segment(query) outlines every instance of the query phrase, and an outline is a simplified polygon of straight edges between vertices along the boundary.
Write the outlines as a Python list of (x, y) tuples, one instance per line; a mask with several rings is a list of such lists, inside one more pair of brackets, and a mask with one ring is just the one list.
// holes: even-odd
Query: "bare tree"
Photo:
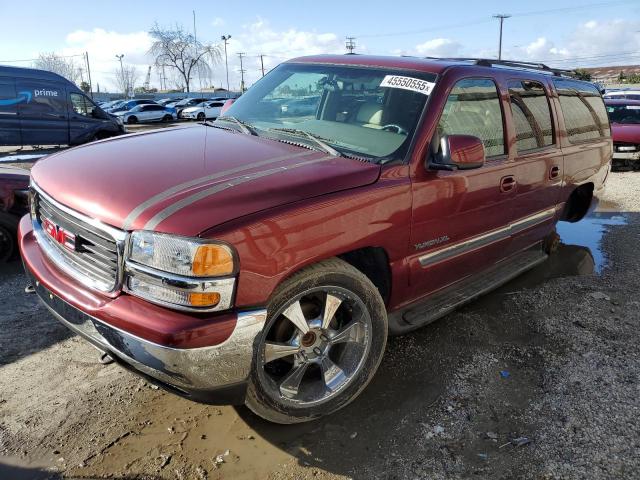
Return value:
[(115, 82), (118, 90), (124, 92), (125, 96), (134, 91), (135, 84), (139, 78), (139, 73), (134, 65), (125, 64), (121, 67), (115, 68), (114, 73)]
[(81, 68), (78, 65), (73, 58), (67, 58), (59, 55), (54, 52), (48, 53), (40, 53), (38, 59), (33, 63), (34, 68), (50, 71), (58, 74), (64, 77), (74, 83), (76, 83), (80, 77)]
[(218, 46), (211, 44), (205, 44), (198, 41), (181, 26), (177, 25), (173, 28), (162, 28), (156, 23), (149, 32), (154, 40), (149, 52), (155, 59), (155, 64), (159, 66), (163, 65), (178, 72), (187, 92), (189, 92), (192, 79), (192, 74), (205, 75), (211, 70), (210, 64), (216, 64), (220, 58), (220, 51)]

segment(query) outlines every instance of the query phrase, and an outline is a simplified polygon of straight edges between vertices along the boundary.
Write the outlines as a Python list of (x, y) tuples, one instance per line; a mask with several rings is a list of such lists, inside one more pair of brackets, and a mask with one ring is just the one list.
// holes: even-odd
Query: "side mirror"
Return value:
[(225, 113), (232, 105), (235, 101), (235, 99), (229, 99), (225, 101), (221, 109), (220, 116), (223, 116)]
[(450, 171), (458, 169), (462, 170), (478, 168), (483, 166), (485, 162), (485, 153), (484, 146), (481, 140), (477, 137), (469, 135), (443, 135), (440, 140), (439, 151), (435, 154), (430, 155), (426, 168), (433, 170), (445, 170)]

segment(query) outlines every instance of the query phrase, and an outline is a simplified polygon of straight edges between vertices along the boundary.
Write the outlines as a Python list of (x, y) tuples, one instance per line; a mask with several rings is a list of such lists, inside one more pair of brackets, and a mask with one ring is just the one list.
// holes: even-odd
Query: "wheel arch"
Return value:
[(560, 220), (572, 223), (578, 222), (587, 215), (591, 207), (594, 196), (594, 189), (595, 187), (593, 182), (588, 182), (578, 186), (571, 192), (560, 217)]
[[(300, 265), (296, 268), (290, 271), (283, 277), (279, 283), (280, 285), (299, 272), (311, 266), (333, 258), (337, 258), (344, 261), (366, 276), (379, 291), (386, 306), (390, 298), (392, 285), (392, 280), (391, 267), (388, 254), (385, 248), (381, 247), (366, 246), (351, 250), (338, 254), (323, 258), (318, 258), (311, 262)], [(278, 286), (271, 293), (272, 297), (278, 290)]]

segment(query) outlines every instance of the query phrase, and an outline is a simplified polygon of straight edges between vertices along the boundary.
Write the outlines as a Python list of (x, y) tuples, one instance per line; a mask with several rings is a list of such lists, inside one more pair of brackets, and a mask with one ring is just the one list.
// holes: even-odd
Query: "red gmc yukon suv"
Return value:
[(596, 87), (540, 65), (482, 60), (438, 60), (350, 55), (305, 57), (283, 63), (258, 82), (214, 122), (138, 134), (93, 143), (46, 157), (32, 168), (31, 214), (20, 221), (20, 246), (26, 269), (40, 298), (60, 321), (118, 362), (181, 395), (204, 402), (241, 402), (269, 421), (291, 423), (313, 419), (345, 406), (365, 388), (381, 362), (388, 334), (406, 333), (430, 322), (545, 260), (556, 221), (580, 221), (605, 184), (612, 155), (610, 127), (603, 101)]

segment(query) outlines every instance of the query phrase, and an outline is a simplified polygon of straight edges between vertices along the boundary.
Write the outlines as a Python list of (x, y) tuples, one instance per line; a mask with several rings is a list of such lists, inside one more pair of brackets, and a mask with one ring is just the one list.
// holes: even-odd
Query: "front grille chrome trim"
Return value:
[[(32, 209), (32, 222), (36, 239), (46, 255), (64, 273), (88, 287), (110, 297), (115, 297), (121, 292), (124, 278), (124, 253), (128, 237), (128, 233), (105, 224), (100, 221), (82, 214), (58, 202), (46, 193), (32, 180), (31, 188), (36, 195), (32, 195), (36, 203)], [(55, 209), (60, 211), (60, 215), (67, 221), (92, 235), (115, 243), (115, 261), (105, 258), (100, 258), (94, 265), (90, 265), (90, 260), (64, 251), (54, 243), (44, 231), (38, 218), (39, 208), (37, 204), (39, 197)], [(113, 277), (103, 270), (108, 266), (108, 270), (115, 271)], [(97, 249), (107, 249), (101, 245)]]

